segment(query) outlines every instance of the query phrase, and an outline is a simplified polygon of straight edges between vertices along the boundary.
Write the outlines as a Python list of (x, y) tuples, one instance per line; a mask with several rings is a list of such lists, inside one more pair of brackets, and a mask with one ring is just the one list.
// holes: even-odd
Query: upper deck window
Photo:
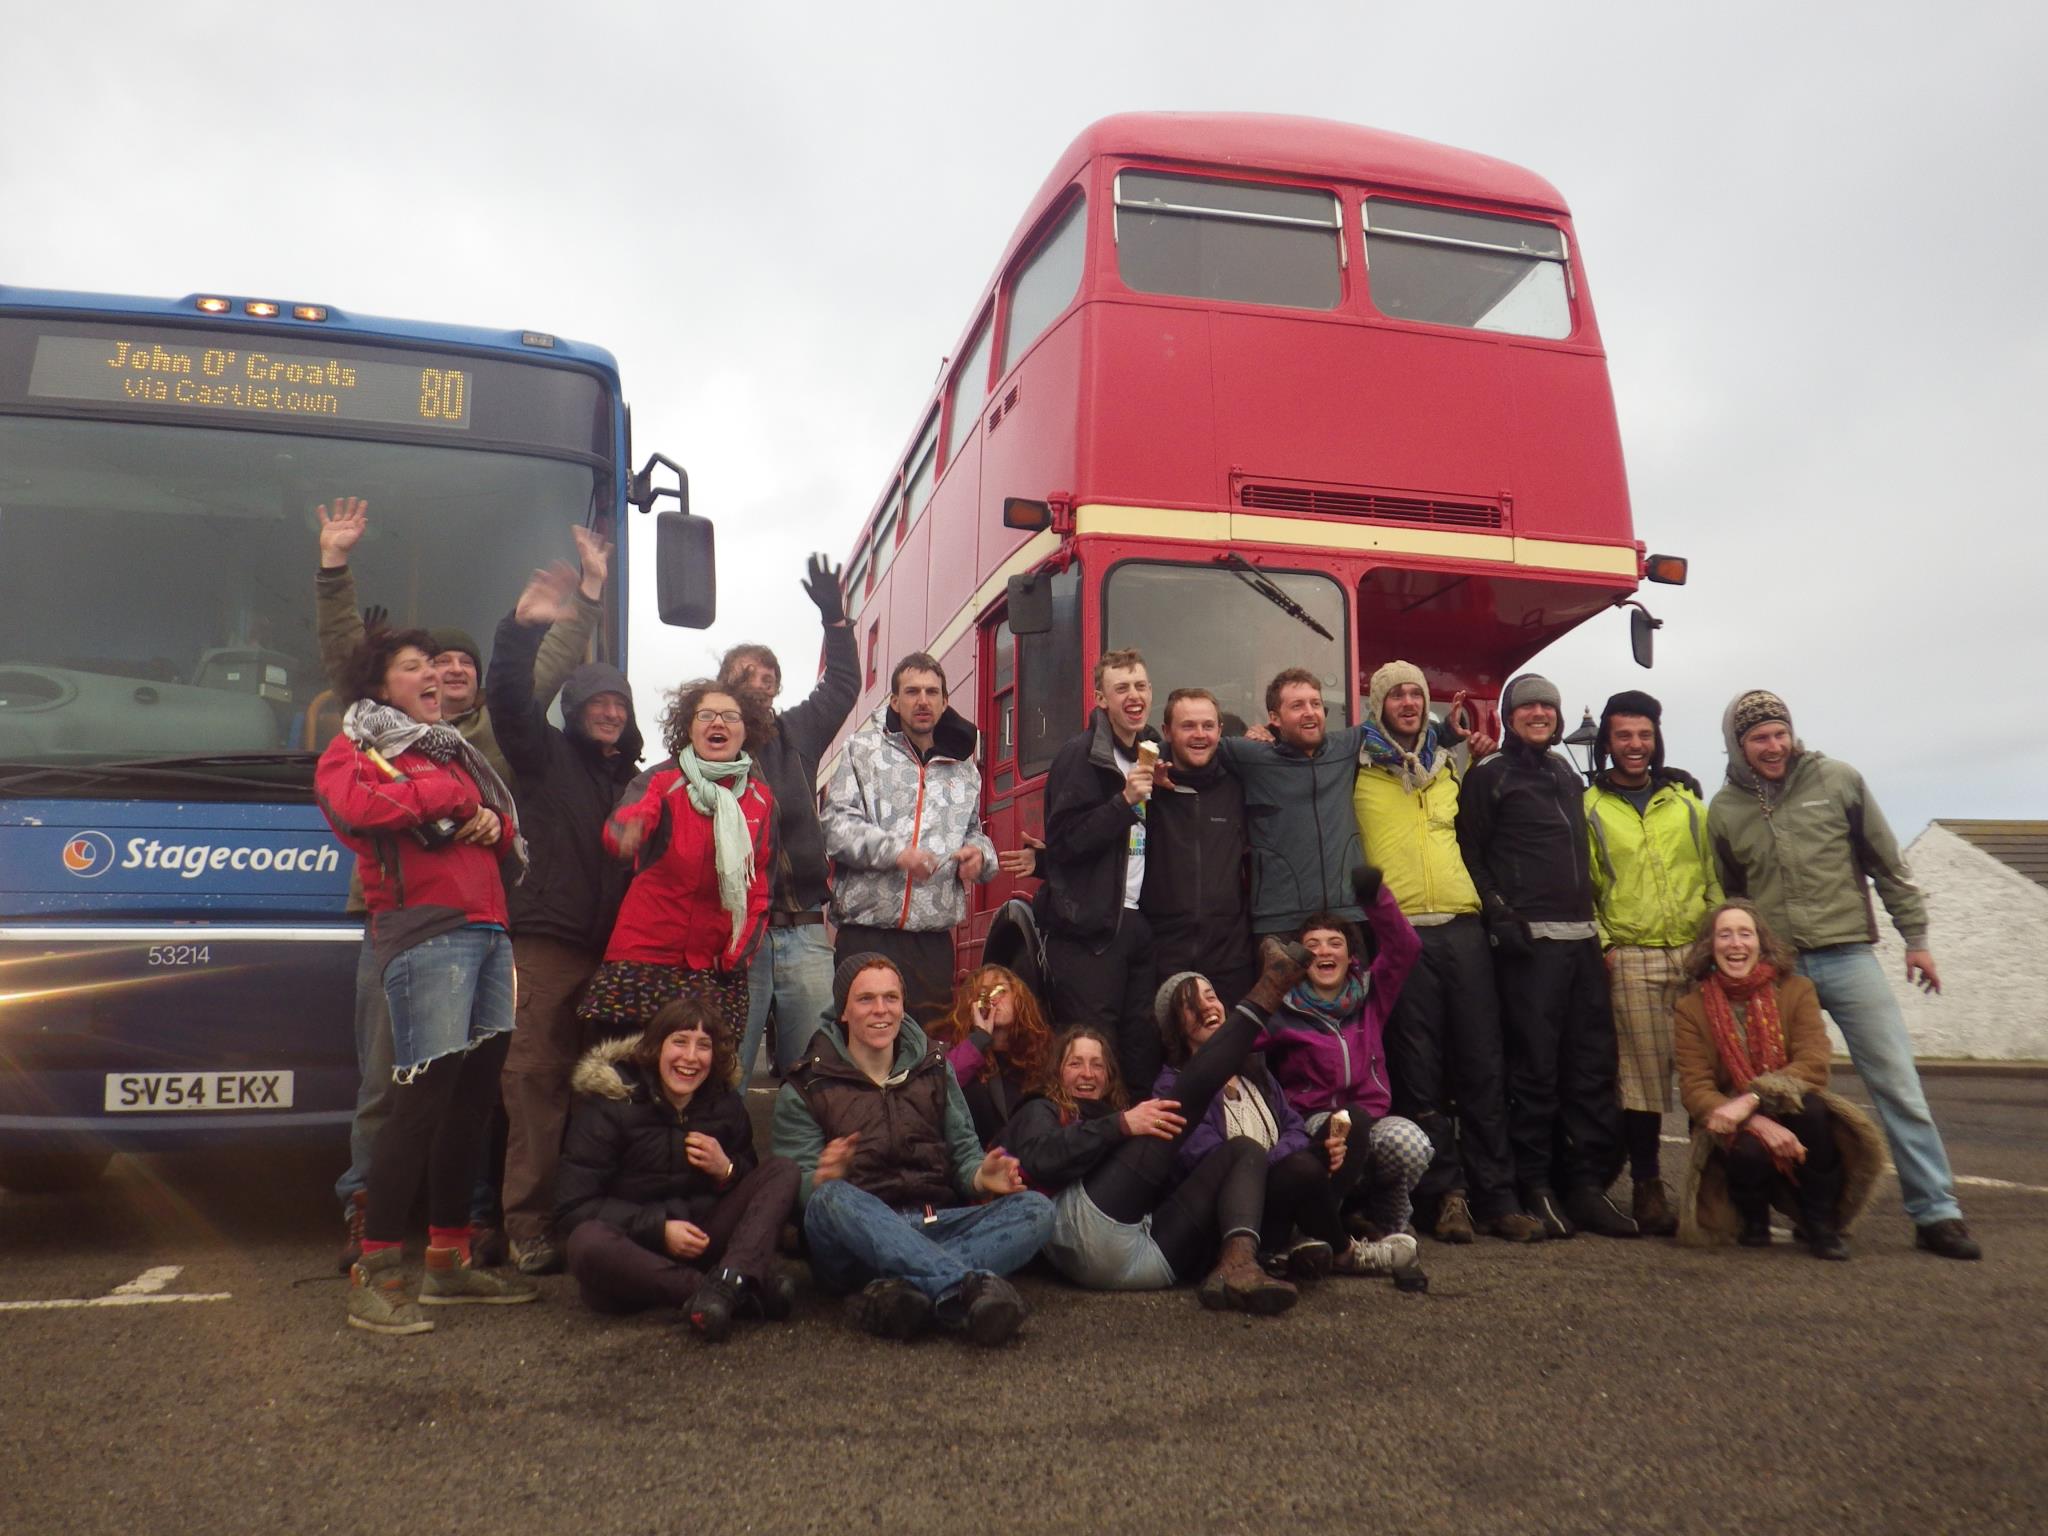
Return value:
[(981, 404), (988, 386), (988, 365), (992, 325), (985, 319), (970, 345), (964, 361), (956, 371), (951, 386), (951, 413), (947, 429), (945, 463), (950, 466), (979, 417)]
[(1375, 309), (1391, 318), (1553, 339), (1568, 338), (1573, 328), (1567, 270), (1568, 249), (1563, 231), (1549, 224), (1371, 197), (1363, 203), (1369, 294)]
[(1006, 375), (1022, 355), (1067, 308), (1076, 293), (1082, 272), (1086, 233), (1085, 204), (1076, 200), (1018, 273), (1012, 287), (1000, 373)]
[(919, 514), (931, 498), (935, 474), (935, 451), (938, 427), (938, 413), (934, 411), (907, 462), (907, 491), (905, 507), (905, 526)]
[(1333, 194), (1304, 188), (1127, 170), (1117, 174), (1115, 189), (1119, 276), (1134, 291), (1317, 310), (1333, 310), (1341, 300), (1341, 202)]

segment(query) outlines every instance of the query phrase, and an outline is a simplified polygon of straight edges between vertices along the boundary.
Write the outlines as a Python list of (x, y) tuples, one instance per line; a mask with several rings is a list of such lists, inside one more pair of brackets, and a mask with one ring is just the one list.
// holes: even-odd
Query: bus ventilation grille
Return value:
[(1293, 513), (1306, 516), (1349, 517), (1381, 522), (1497, 531), (1506, 525), (1504, 510), (1498, 504), (1396, 495), (1373, 491), (1298, 484), (1248, 483), (1239, 486), (1238, 501), (1243, 508)]

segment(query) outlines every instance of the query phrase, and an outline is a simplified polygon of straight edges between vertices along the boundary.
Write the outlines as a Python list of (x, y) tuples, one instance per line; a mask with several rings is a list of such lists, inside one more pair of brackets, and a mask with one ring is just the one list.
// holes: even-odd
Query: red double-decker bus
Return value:
[[(1065, 151), (1025, 214), (852, 552), (846, 578), (865, 671), (857, 726), (883, 698), (894, 658), (925, 649), (946, 666), (956, 706), (983, 726), (985, 814), (998, 847), (1040, 830), (1042, 777), (1060, 743), (1086, 720), (1092, 658), (1105, 648), (1140, 647), (1160, 701), (1175, 686), (1208, 686), (1228, 716), (1263, 723), (1265, 682), (1283, 666), (1304, 665), (1324, 678), (1332, 723), (1351, 720), (1371, 670), (1397, 655), (1422, 665), (1439, 702), (1467, 689), (1484, 720), (1512, 671), (1567, 630), (1630, 597), (1647, 570), (1633, 534), (1615, 411), (1588, 281), (1565, 201), (1545, 180), (1500, 160), (1369, 129), (1295, 117), (1136, 113), (1094, 123)], [(1012, 882), (979, 888), (971, 948)]]

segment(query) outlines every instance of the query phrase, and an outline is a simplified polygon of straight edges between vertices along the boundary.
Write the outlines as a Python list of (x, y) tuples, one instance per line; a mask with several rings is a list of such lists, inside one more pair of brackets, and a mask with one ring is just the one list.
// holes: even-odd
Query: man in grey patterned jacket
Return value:
[(904, 656), (892, 672), (890, 700), (878, 717), (849, 740), (832, 778), (821, 817), (827, 852), (835, 864), (831, 902), (837, 960), (870, 951), (890, 958), (904, 978), (906, 1012), (925, 1026), (950, 1008), (954, 969), (953, 929), (968, 916), (967, 886), (996, 878), (996, 851), (980, 824), (976, 729), (948, 706), (946, 677), (939, 662), (925, 653)]

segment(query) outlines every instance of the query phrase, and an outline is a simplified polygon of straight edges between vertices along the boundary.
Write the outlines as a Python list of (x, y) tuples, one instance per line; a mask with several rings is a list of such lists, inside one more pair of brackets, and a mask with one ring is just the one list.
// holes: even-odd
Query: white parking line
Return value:
[[(1953, 1175), (1954, 1182), (1958, 1185), (2048, 1195), (2048, 1187), (2005, 1180), (1986, 1176)], [(1661, 1136), (1660, 1141), (1666, 1144), (1690, 1146), (1691, 1137)], [(1887, 1160), (1882, 1171), (1885, 1175), (1896, 1177), (1896, 1168)]]
[(134, 1279), (116, 1287), (108, 1295), (91, 1298), (69, 1298), (0, 1302), (0, 1312), (14, 1311), (59, 1310), (171, 1303), (215, 1302), (231, 1299), (231, 1293), (166, 1293), (164, 1288), (183, 1271), (181, 1266), (162, 1266), (149, 1269)]

